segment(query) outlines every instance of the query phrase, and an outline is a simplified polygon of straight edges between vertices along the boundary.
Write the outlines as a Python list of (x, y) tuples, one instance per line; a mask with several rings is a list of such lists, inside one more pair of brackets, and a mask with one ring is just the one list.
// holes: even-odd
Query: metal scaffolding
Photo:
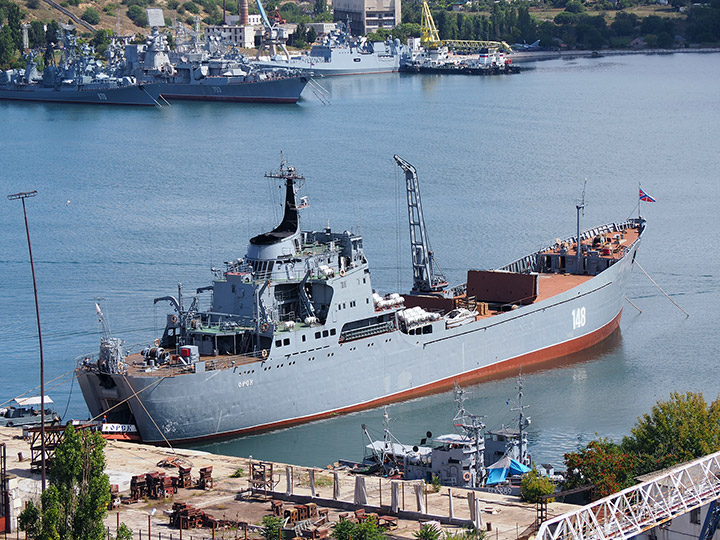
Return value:
[(576, 511), (567, 513), (542, 523), (535, 540), (626, 540), (683, 514), (712, 502), (720, 497), (720, 451), (660, 473), (648, 480), (583, 507)]

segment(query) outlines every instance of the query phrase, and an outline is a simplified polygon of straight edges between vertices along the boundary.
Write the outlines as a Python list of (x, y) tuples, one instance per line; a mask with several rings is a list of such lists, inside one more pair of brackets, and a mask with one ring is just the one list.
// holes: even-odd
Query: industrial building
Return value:
[(392, 28), (401, 23), (401, 0), (334, 0), (334, 20), (345, 23), (349, 21), (351, 33), (355, 35), (362, 35), (373, 32), (381, 28)]

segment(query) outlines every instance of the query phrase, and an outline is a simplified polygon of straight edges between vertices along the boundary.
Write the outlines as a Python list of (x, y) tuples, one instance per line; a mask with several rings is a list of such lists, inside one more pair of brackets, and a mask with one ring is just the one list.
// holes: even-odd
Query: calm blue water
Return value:
[[(465, 268), (497, 267), (574, 231), (575, 206), (587, 177), (586, 227), (635, 215), (638, 182), (659, 201), (642, 209), (650, 224), (637, 261), (692, 315), (688, 320), (638, 271), (627, 294), (643, 313), (626, 304), (620, 334), (593, 350), (525, 375), (525, 402), (531, 405), (531, 448), (537, 461), (560, 464), (562, 454), (599, 434), (618, 438), (628, 433), (638, 416), (672, 391), (702, 391), (711, 400), (719, 394), (716, 372), (719, 308), (717, 239), (720, 235), (717, 142), (720, 138), (720, 55), (689, 55), (641, 56), (545, 62), (518, 76), (491, 78), (383, 75), (322, 80), (331, 93), (331, 105), (323, 105), (307, 90), (298, 106), (180, 104), (160, 109), (144, 109), (0, 103), (0, 194), (37, 189), (40, 195), (28, 201), (44, 335), (47, 381), (72, 370), (75, 356), (98, 349), (99, 331), (92, 302), (100, 297), (113, 331), (131, 344), (153, 339), (162, 331), (166, 306), (152, 307), (153, 297), (175, 293), (179, 281), (190, 291), (211, 281), (210, 267), (244, 254), (249, 236), (273, 226), (279, 217), (280, 191), (261, 176), (279, 163), (281, 151), (305, 176), (310, 205), (302, 226), (361, 230), (377, 288), (383, 291), (408, 290), (411, 280), (402, 178), (391, 157), (396, 152), (419, 169), (426, 218), (436, 256), (452, 283), (462, 282)], [(0, 401), (11, 399), (38, 384), (38, 355), (33, 298), (20, 203), (0, 199)], [(201, 446), (211, 451), (315, 465), (362, 456), (361, 423), (381, 429), (381, 409), (229, 442)], [(389, 407), (393, 432), (404, 441), (415, 442), (428, 430), (437, 434), (451, 430), (452, 396), (447, 393)], [(471, 387), (467, 409), (485, 415), (490, 428), (513, 422), (507, 399), (515, 399), (514, 378)], [(65, 378), (46, 385), (60, 412), (79, 419), (88, 415), (78, 387)], [(362, 376), (358, 365), (347, 376)]]

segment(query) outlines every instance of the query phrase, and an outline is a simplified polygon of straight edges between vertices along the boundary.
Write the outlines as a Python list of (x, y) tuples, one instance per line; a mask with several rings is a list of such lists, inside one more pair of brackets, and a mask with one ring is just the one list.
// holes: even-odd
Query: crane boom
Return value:
[(514, 52), (510, 45), (503, 41), (452, 40), (441, 40), (431, 12), (427, 0), (423, 0), (421, 11), (421, 45), (426, 49), (436, 49), (442, 46), (451, 46), (459, 48), (478, 48), (501, 49), (509, 53)]
[(287, 32), (284, 28), (278, 26), (278, 24), (272, 25), (260, 0), (256, 0), (257, 5), (265, 28), (263, 35), (262, 41), (259, 47), (256, 55), (256, 59), (260, 58), (261, 54), (265, 49), (269, 50), (271, 56), (275, 56), (277, 46), (282, 50), (287, 60), (291, 59), (285, 43), (288, 37)]
[(428, 4), (426, 0), (424, 0), (422, 5), (421, 22), (421, 45), (426, 48), (437, 48), (442, 45), (442, 43), (439, 37), (439, 33), (437, 29)]
[(440, 293), (448, 284), (444, 275), (434, 259), (434, 255), (431, 249), (424, 221), (418, 180), (416, 169), (401, 157), (394, 155), (394, 159), (401, 168), (405, 172), (411, 247), (413, 270), (413, 284), (412, 293)]

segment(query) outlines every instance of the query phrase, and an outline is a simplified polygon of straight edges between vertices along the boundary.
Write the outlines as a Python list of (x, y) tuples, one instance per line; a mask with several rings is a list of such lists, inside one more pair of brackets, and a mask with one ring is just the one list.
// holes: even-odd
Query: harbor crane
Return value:
[(500, 49), (509, 53), (514, 52), (510, 45), (503, 41), (452, 40), (441, 40), (429, 7), (427, 0), (423, 0), (421, 11), (421, 45), (427, 50), (438, 49), (443, 46), (468, 49), (477, 48)]
[(395, 154), (394, 159), (405, 173), (412, 258), (413, 270), (413, 286), (411, 292), (415, 294), (425, 293), (436, 294), (442, 294), (448, 283), (441, 269), (435, 260), (434, 255), (431, 249), (424, 221), (417, 173), (415, 167)]
[(290, 59), (290, 55), (286, 46), (286, 42), (288, 38), (288, 34), (287, 30), (279, 25), (285, 20), (281, 18), (277, 10), (272, 24), (270, 21), (263, 7), (261, 0), (256, 0), (259, 11), (263, 22), (264, 30), (262, 40), (256, 56), (256, 61), (260, 57), (264, 50), (268, 50), (271, 57), (276, 55), (278, 46), (282, 51), (288, 61)]

